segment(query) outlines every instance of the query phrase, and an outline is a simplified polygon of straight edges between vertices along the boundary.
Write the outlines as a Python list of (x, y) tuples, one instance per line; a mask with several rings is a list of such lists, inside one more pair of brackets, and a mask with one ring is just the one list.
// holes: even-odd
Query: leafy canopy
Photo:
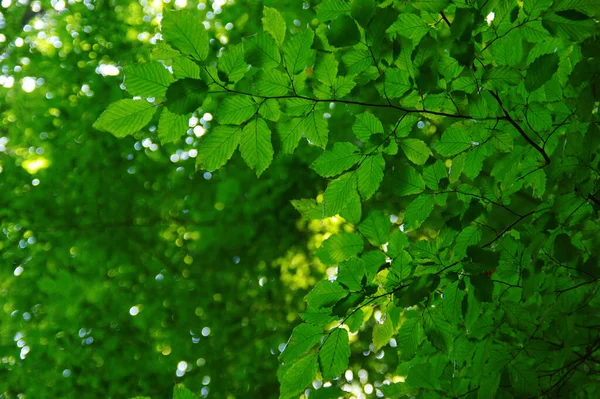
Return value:
[[(163, 50), (153, 62), (125, 68), (127, 91), (143, 99), (116, 101), (100, 117), (94, 126), (120, 137), (135, 133), (157, 118), (160, 138), (168, 142), (186, 134), (187, 125), (177, 122), (177, 114), (187, 118), (199, 110), (213, 113), (214, 121), (198, 144), (197, 168), (210, 171), (224, 167), (238, 149), (244, 161), (259, 177), (267, 172), (274, 159), (299, 151), (310, 166), (292, 173), (317, 173), (327, 183), (322, 195), (292, 202), (305, 218), (318, 220), (334, 216), (345, 220), (345, 230), (328, 237), (314, 254), (323, 264), (338, 268), (335, 281), (320, 281), (306, 297), (307, 308), (280, 356), (279, 378), (282, 398), (298, 397), (317, 380), (333, 384), (313, 392), (320, 397), (338, 397), (341, 381), (335, 378), (366, 361), (358, 354), (384, 351), (387, 367), (382, 371), (392, 383), (377, 387), (387, 397), (532, 397), (565, 394), (575, 397), (597, 397), (600, 338), (598, 334), (599, 283), (600, 135), (597, 94), (600, 90), (597, 1), (422, 1), (322, 0), (313, 10), (315, 18), (308, 24), (294, 24), (291, 12), (264, 6), (261, 30), (214, 52), (197, 11), (167, 12), (162, 23)], [(365, 333), (369, 342), (355, 341)]]

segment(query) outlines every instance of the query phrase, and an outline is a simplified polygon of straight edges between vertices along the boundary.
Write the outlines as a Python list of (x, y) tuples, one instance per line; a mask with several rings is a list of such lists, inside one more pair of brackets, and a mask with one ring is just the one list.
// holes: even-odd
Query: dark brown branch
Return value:
[(482, 248), (488, 247), (489, 246), (501, 238), (504, 234), (521, 221), (529, 216), (533, 215), (536, 211), (532, 211), (528, 213), (524, 215), (523, 215), (504, 229), (498, 236), (486, 244), (481, 247)]
[(496, 99), (502, 110), (506, 118), (511, 125), (513, 125), (522, 137), (543, 156), (546, 164), (550, 164), (551, 161), (544, 149), (543, 149), (528, 136), (525, 132), (515, 121), (510, 115), (508, 111), (504, 107), (501, 100), (498, 95), (492, 91), (489, 93)]

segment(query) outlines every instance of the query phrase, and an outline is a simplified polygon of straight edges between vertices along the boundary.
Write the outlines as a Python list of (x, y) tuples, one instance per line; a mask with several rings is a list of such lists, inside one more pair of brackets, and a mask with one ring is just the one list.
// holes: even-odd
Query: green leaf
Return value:
[(311, 384), (316, 377), (318, 370), (317, 354), (310, 354), (294, 363), (285, 373), (282, 377), (280, 391), (281, 397), (288, 397), (300, 394), (305, 388)]
[(340, 213), (357, 195), (357, 181), (354, 171), (343, 175), (329, 183), (324, 194), (325, 208), (325, 216), (333, 216)]
[(386, 30), (386, 33), (391, 36), (398, 34), (412, 40), (415, 45), (419, 43), (424, 36), (429, 32), (430, 28), (420, 17), (414, 14), (404, 13), (399, 15), (396, 22)]
[(314, 38), (314, 34), (312, 30), (308, 29), (293, 35), (286, 41), (284, 48), (284, 60), (287, 70), (292, 74), (297, 74), (303, 71), (312, 56), (313, 52), (311, 48)]
[(223, 71), (227, 76), (230, 82), (234, 83), (243, 78), (248, 69), (248, 65), (245, 61), (244, 56), (244, 47), (239, 43), (238, 45), (226, 47), (222, 56), (219, 60), (219, 65), (218, 63), (219, 70)]
[(258, 177), (265, 171), (272, 161), (274, 153), (271, 141), (271, 132), (266, 122), (263, 119), (257, 118), (251, 121), (244, 127), (240, 144), (240, 152), (244, 160), (249, 167), (255, 170)]
[(498, 66), (485, 71), (483, 78), (483, 86), (492, 90), (500, 90), (504, 89), (508, 86), (516, 86), (522, 79), (522, 77), (518, 70), (512, 68), (507, 66)]
[(330, 45), (336, 47), (344, 47), (353, 46), (359, 43), (360, 39), (360, 32), (353, 18), (344, 15), (330, 22), (328, 30), (326, 32), (327, 39)]
[(440, 282), (440, 278), (438, 275), (430, 274), (426, 274), (416, 278), (413, 283), (409, 286), (395, 293), (397, 298), (396, 305), (400, 307), (408, 307), (417, 304), (429, 296), (433, 292)]
[(345, 371), (348, 367), (350, 353), (350, 349), (348, 333), (344, 328), (335, 328), (326, 339), (319, 353), (319, 359), (324, 380), (330, 380), (336, 377)]
[(358, 148), (350, 143), (342, 142), (340, 143), (335, 143), (332, 149), (325, 151), (314, 161), (310, 167), (323, 177), (331, 177), (339, 174), (347, 170), (353, 166), (362, 158), (358, 151)]
[(343, 55), (342, 59), (346, 67), (349, 74), (359, 74), (363, 72), (369, 68), (373, 63), (371, 55), (369, 51), (360, 49), (355, 49)]
[(273, 121), (275, 122), (279, 120), (281, 116), (281, 111), (279, 103), (276, 99), (266, 99), (259, 108), (258, 114), (267, 120)]
[(443, 313), (447, 320), (453, 323), (460, 322), (463, 318), (463, 312), (462, 308), (463, 300), (466, 295), (464, 291), (458, 288), (459, 283), (455, 282), (446, 286), (443, 290), (443, 303), (442, 309)]
[(326, 252), (331, 260), (335, 263), (339, 263), (359, 254), (363, 250), (364, 246), (363, 240), (357, 234), (345, 232), (333, 235), (323, 242), (322, 250)]
[[(395, 257), (391, 265), (391, 270), (395, 273), (397, 278), (401, 281), (403, 281), (411, 276), (413, 269), (411, 265), (413, 260), (409, 253), (402, 249), (395, 249)], [(406, 237), (406, 235), (398, 230), (399, 233)], [(409, 240), (406, 240), (407, 245)], [(397, 242), (395, 245), (397, 246)]]
[(414, 354), (417, 350), (424, 338), (420, 312), (408, 312), (407, 316), (402, 323), (397, 335), (398, 345), (402, 352), (403, 356)]
[(326, 280), (318, 282), (313, 289), (306, 295), (305, 299), (310, 309), (317, 309), (332, 306), (347, 295), (348, 293), (339, 283)]
[(365, 264), (361, 259), (354, 257), (339, 264), (337, 277), (336, 281), (351, 291), (362, 291), (363, 287), (363, 279), (365, 276)]
[(371, 113), (365, 112), (366, 113), (359, 114), (355, 116), (356, 119), (352, 127), (353, 132), (358, 139), (364, 142), (368, 141), (368, 140), (371, 135), (383, 133), (384, 129), (382, 124), (380, 120)]
[(264, 70), (260, 74), (256, 84), (257, 94), (268, 97), (273, 97), (286, 95), (291, 90), (290, 81), (287, 75), (277, 70)]
[(322, 115), (317, 112), (311, 112), (303, 121), (304, 133), (308, 139), (312, 144), (324, 149), (327, 146), (329, 130), (328, 129), (327, 121)]
[(238, 126), (219, 125), (207, 131), (202, 137), (198, 146), (197, 167), (206, 170), (216, 170), (223, 166), (232, 156), (239, 144), (242, 134), (242, 128)]
[(394, 189), (395, 194), (399, 196), (405, 196), (409, 195), (418, 194), (424, 191), (425, 187), (425, 183), (422, 176), (413, 167), (409, 166), (405, 166), (399, 171), (396, 185)]
[(359, 230), (368, 240), (372, 245), (377, 246), (385, 244), (388, 240), (389, 232), (391, 227), (391, 223), (388, 217), (387, 217), (380, 211), (372, 211), (359, 226)]
[(186, 388), (180, 385), (176, 385), (173, 390), (173, 395), (174, 399), (198, 399), (198, 398), (193, 392)]
[(149, 62), (129, 65), (124, 68), (125, 76), (125, 83), (128, 92), (134, 96), (149, 97), (160, 97), (164, 96), (169, 86), (173, 81), (173, 77), (165, 67), (159, 62)]
[(530, 365), (523, 361), (515, 361), (510, 363), (508, 368), (509, 372), (509, 376), (511, 384), (515, 391), (521, 395), (527, 396), (536, 395), (539, 391), (538, 375), (534, 369)]
[(269, 7), (265, 6), (263, 9), (263, 17), (262, 19), (263, 29), (271, 35), (273, 36), (279, 46), (283, 44), (285, 37), (287, 29), (285, 21), (279, 12), (274, 8)]
[(423, 165), (432, 154), (431, 150), (429, 148), (423, 141), (416, 139), (404, 139), (400, 141), (400, 146), (404, 152), (407, 158), (412, 162), (418, 165)]
[(420, 10), (432, 13), (438, 13), (444, 10), (449, 4), (449, 0), (417, 0), (411, 3), (415, 8)]
[(566, 18), (560, 15), (550, 13), (543, 16), (542, 23), (543, 27), (547, 29), (550, 33), (560, 38), (576, 42), (580, 42), (594, 35), (597, 25), (595, 21), (591, 19), (572, 19)]
[(397, 69), (388, 69), (385, 74), (384, 95), (390, 98), (397, 98), (401, 97), (412, 88), (408, 78), (409, 78), (408, 74), (404, 71)]
[(540, 103), (534, 102), (529, 105), (526, 113), (527, 121), (532, 129), (538, 132), (552, 127), (552, 118), (550, 113), (546, 106)]
[(279, 360), (285, 363), (291, 362), (297, 359), (318, 343), (319, 343), (323, 335), (322, 327), (320, 327), (308, 324), (301, 324), (295, 327), (290, 338), (287, 343), (283, 352), (279, 357)]
[(379, 351), (382, 347), (388, 344), (393, 335), (394, 329), (392, 321), (390, 317), (386, 317), (383, 323), (378, 323), (374, 325), (373, 332), (373, 342), (375, 349), (375, 351)]
[(136, 133), (149, 123), (153, 116), (156, 110), (156, 106), (150, 102), (139, 100), (123, 99), (110, 104), (104, 112), (100, 116), (93, 125), (95, 129), (112, 133), (117, 137), (124, 137)]
[(363, 200), (367, 200), (372, 197), (378, 189), (384, 176), (385, 162), (382, 154), (374, 154), (366, 157), (357, 170), (358, 180), (358, 189)]
[(157, 41), (156, 46), (152, 51), (152, 60), (166, 60), (181, 56), (180, 52), (174, 49), (169, 45), (163, 41)]
[(435, 370), (428, 364), (417, 364), (410, 368), (408, 374), (406, 378), (406, 382), (412, 386), (422, 388), (429, 391), (435, 391), (439, 389), (439, 377), (434, 374)]
[(444, 179), (448, 177), (448, 171), (442, 161), (438, 160), (432, 165), (427, 166), (424, 168), (423, 179), (427, 187), (437, 191), (439, 188), (439, 182)]
[(277, 132), (280, 138), (281, 144), (281, 151), (285, 154), (292, 154), (296, 148), (302, 136), (304, 129), (304, 118), (293, 118), (281, 123), (277, 125)]
[(257, 105), (250, 96), (236, 95), (232, 95), (225, 98), (218, 108), (218, 111), (215, 116), (218, 122), (222, 124), (234, 124), (239, 125), (251, 118), (257, 112)]
[(552, 3), (552, 0), (523, 0), (523, 10), (529, 17), (533, 18), (537, 17), (545, 11), (548, 10)]
[(420, 195), (409, 204), (406, 209), (404, 219), (405, 231), (411, 231), (420, 227), (433, 210), (435, 202), (434, 196), (430, 195)]
[(199, 12), (188, 10), (183, 11), (174, 11), (165, 13), (161, 22), (162, 27), (161, 32), (164, 40), (168, 44), (199, 61), (206, 59), (209, 45), (208, 33), (201, 22), (203, 18)]
[(319, 61), (315, 68), (314, 74), (319, 81), (328, 86), (334, 86), (338, 73), (338, 62), (333, 54), (325, 54), (319, 58)]
[(274, 38), (265, 32), (259, 32), (254, 36), (243, 41), (243, 45), (245, 53), (245, 61), (251, 65), (258, 68), (269, 69), (276, 68), (281, 62), (281, 56)]
[(350, 12), (350, 5), (344, 0), (324, 0), (316, 7), (317, 17), (320, 21), (326, 21), (333, 20), (343, 15), (348, 15)]
[(444, 132), (440, 141), (436, 143), (435, 148), (439, 154), (445, 157), (453, 156), (468, 149), (472, 146), (472, 141), (468, 133), (463, 128), (449, 127)]
[(467, 253), (467, 248), (472, 246), (476, 246), (480, 241), (482, 236), (481, 232), (481, 228), (476, 226), (468, 226), (459, 233), (456, 239), (456, 243), (454, 247), (454, 253), (456, 257), (460, 260), (465, 258)]
[(323, 209), (322, 205), (317, 204), (316, 200), (312, 199), (300, 199), (290, 201), (294, 208), (304, 217), (310, 220), (318, 219), (322, 219)]
[(376, 4), (375, 0), (352, 0), (351, 5), (351, 14), (354, 19), (364, 28), (368, 27), (369, 23), (374, 16), (376, 12)]
[(175, 141), (183, 135), (185, 134), (188, 129), (188, 124), (191, 114), (184, 115), (180, 115), (173, 113), (167, 108), (163, 108), (160, 115), (158, 126), (158, 135), (160, 140), (163, 144)]
[(178, 114), (188, 114), (201, 107), (207, 95), (208, 87), (204, 81), (190, 78), (179, 80), (169, 86), (166, 95), (167, 99), (166, 104), (167, 108), (172, 112)]
[(409, 243), (408, 239), (407, 234), (399, 229), (395, 229), (390, 236), (390, 238), (387, 252), (388, 256), (394, 258), (400, 255), (402, 250), (408, 247)]
[(186, 56), (181, 56), (173, 59), (172, 62), (173, 74), (176, 79), (182, 79), (186, 78), (199, 79), (201, 78), (200, 73), (200, 68), (197, 63), (193, 61)]
[(525, 82), (525, 86), (530, 93), (537, 89), (550, 80), (558, 68), (559, 58), (556, 53), (544, 55), (538, 58), (528, 67)]

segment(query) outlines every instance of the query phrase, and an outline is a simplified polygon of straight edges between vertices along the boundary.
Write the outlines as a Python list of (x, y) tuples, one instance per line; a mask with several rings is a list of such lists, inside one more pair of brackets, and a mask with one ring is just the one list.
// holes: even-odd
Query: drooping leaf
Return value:
[(316, 354), (308, 354), (308, 355), (294, 363), (281, 378), (281, 384), (280, 391), (281, 397), (289, 397), (301, 393), (305, 387), (312, 383), (316, 376), (318, 371), (318, 363)]
[(385, 161), (381, 154), (377, 154), (375, 155), (367, 156), (361, 164), (357, 171), (358, 179), (358, 189), (363, 200), (369, 199), (376, 192), (380, 185), (384, 175)]
[(216, 170), (223, 166), (232, 156), (240, 142), (242, 134), (242, 128), (238, 126), (219, 125), (210, 130), (202, 137), (198, 148), (197, 167), (206, 170)]
[(265, 171), (272, 161), (274, 153), (271, 141), (271, 132), (266, 122), (263, 119), (257, 118), (249, 122), (243, 129), (240, 144), (240, 152), (247, 165), (256, 171), (256, 175), (259, 176)]
[(375, 349), (375, 351), (379, 351), (383, 346), (387, 345), (392, 337), (394, 331), (393, 324), (390, 317), (386, 317), (383, 323), (378, 323), (374, 326), (373, 331), (373, 342)]
[(164, 108), (161, 112), (158, 125), (158, 136), (162, 144), (172, 142), (184, 135), (188, 128), (188, 124), (191, 114), (185, 115), (181, 115), (173, 113), (167, 108)]
[(358, 196), (357, 189), (357, 183), (356, 174), (353, 172), (349, 172), (342, 175), (338, 178), (332, 181), (330, 181), (324, 194), (325, 210), (326, 216), (334, 216), (344, 209), (354, 198)]

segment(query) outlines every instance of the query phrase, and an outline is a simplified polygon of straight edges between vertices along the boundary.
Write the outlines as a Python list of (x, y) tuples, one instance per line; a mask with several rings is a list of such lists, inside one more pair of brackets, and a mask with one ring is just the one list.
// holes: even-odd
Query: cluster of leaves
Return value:
[[(307, 220), (342, 215), (350, 230), (329, 237), (315, 253), (322, 263), (338, 267), (335, 281), (320, 281), (306, 297), (307, 308), (280, 358), (281, 398), (297, 397), (316, 380), (333, 381), (348, 369), (353, 352), (351, 337), (371, 331), (374, 352), (396, 339), (396, 375), (406, 376), (406, 382), (382, 385), (379, 389), (390, 398), (408, 394), (420, 397), (534, 397), (568, 392), (573, 397), (597, 396), (600, 349), (598, 282), (600, 275), (598, 212), (600, 205), (600, 137), (597, 94), (600, 88), (597, 2), (585, 0), (465, 1), (323, 0), (317, 7), (314, 26), (292, 26), (275, 8), (263, 7), (263, 30), (211, 55), (208, 36), (194, 11), (166, 13), (162, 25), (163, 40), (153, 52), (156, 61), (126, 67), (125, 87), (137, 100), (125, 99), (112, 104), (94, 125), (120, 137), (135, 133), (153, 120), (159, 107), (158, 136), (165, 142), (178, 139), (187, 128), (187, 121), (198, 108), (212, 113), (216, 122), (199, 142), (197, 168), (213, 171), (224, 166), (238, 148), (246, 164), (260, 176), (270, 166), (275, 153), (292, 154), (305, 137), (307, 145), (324, 149), (310, 167), (329, 182), (321, 198), (296, 200), (292, 203)], [(323, 397), (340, 395), (338, 386), (315, 391)]]

